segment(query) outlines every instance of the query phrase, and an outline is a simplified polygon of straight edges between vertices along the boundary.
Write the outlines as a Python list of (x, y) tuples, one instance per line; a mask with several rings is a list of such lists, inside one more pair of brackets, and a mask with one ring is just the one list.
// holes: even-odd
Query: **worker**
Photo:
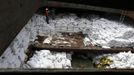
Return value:
[(45, 11), (44, 15), (46, 16), (46, 20), (47, 24), (49, 24), (49, 20), (48, 13), (48, 8), (46, 8)]

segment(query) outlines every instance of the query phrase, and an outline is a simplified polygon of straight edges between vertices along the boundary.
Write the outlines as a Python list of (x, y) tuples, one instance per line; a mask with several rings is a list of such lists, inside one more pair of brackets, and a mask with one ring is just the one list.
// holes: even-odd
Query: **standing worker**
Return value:
[(49, 20), (48, 13), (48, 8), (46, 8), (45, 11), (44, 15), (46, 16), (46, 20), (47, 24), (49, 24)]

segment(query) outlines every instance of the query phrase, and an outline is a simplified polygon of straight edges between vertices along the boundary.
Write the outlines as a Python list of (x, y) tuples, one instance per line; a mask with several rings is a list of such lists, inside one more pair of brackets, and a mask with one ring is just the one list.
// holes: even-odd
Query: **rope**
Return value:
[(119, 22), (122, 23), (124, 22), (125, 16), (127, 12), (126, 10), (122, 10), (121, 16), (120, 17)]

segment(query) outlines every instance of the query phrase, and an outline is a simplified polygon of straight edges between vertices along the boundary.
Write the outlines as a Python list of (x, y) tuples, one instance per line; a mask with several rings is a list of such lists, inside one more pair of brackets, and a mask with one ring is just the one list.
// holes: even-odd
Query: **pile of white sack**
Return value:
[[(84, 44), (86, 45), (90, 44), (95, 45), (99, 45), (106, 48), (115, 47), (134, 47), (134, 28), (128, 25), (118, 22), (106, 19), (107, 18), (100, 18), (95, 16), (90, 19), (86, 18), (79, 18), (77, 15), (73, 14), (75, 15), (70, 14), (72, 15), (66, 15), (62, 16), (58, 15), (55, 17), (55, 20), (52, 20), (50, 17), (50, 24), (46, 24), (45, 19), (44, 21), (44, 16), (40, 15), (34, 15), (37, 16), (33, 18), (33, 22), (29, 25), (29, 29), (32, 28), (31, 31), (33, 31), (29, 34), (32, 35), (32, 34), (35, 35), (30, 38), (33, 38), (32, 41), (35, 40), (37, 34), (43, 35), (47, 35), (54, 34), (60, 31), (64, 32), (68, 31), (69, 32), (73, 31), (76, 32), (82, 31), (84, 34), (88, 34), (88, 35), (84, 40)], [(58, 52), (54, 54), (48, 50), (42, 50), (40, 51), (36, 51), (36, 53), (27, 63), (24, 67), (41, 68), (70, 68), (71, 66), (71, 59), (69, 59), (68, 60), (67, 55), (71, 57), (71, 54), (64, 53), (58, 53)], [(93, 16), (91, 15), (87, 15), (88, 17)], [(134, 55), (132, 54), (130, 53), (130, 55)], [(111, 67), (113, 68), (112, 65)], [(131, 59), (133, 59), (132, 57)]]
[(30, 58), (30, 60), (22, 67), (27, 68), (47, 68), (49, 69), (54, 68), (63, 68), (64, 69), (71, 68), (71, 54), (70, 53), (60, 52), (51, 52), (48, 50), (43, 50), (39, 51), (36, 51), (32, 58)]
[(92, 22), (92, 25), (90, 29), (90, 32), (87, 33), (89, 37), (89, 40), (90, 38), (92, 44), (95, 45), (99, 45), (103, 47), (103, 46), (106, 47), (134, 47), (134, 28), (129, 25), (122, 24), (118, 22), (113, 21), (103, 18), (99, 18), (101, 19), (94, 19), (90, 22)]
[(105, 56), (108, 56), (109, 59), (113, 61), (110, 65), (105, 68), (111, 68), (124, 69), (130, 69), (134, 68), (134, 53), (131, 53), (131, 51), (127, 52), (122, 52), (115, 54), (105, 54), (97, 56), (93, 59), (93, 63), (98, 64), (99, 63), (101, 58)]
[(70, 32), (77, 32), (81, 31), (85, 34), (88, 34), (89, 41), (88, 39), (86, 40), (90, 42), (86, 43), (87, 46), (88, 44), (88, 43), (93, 45), (98, 45), (106, 48), (115, 47), (134, 47), (134, 29), (129, 23), (127, 24), (122, 23), (122, 22), (110, 20), (105, 18), (102, 18), (97, 15), (88, 15), (86, 16), (91, 18), (90, 19), (85, 17), (81, 17), (81, 18), (76, 15), (77, 14), (72, 14), (65, 15), (65, 14), (61, 16), (60, 14), (56, 16), (55, 20), (50, 20), (50, 24), (49, 24), (55, 31)]

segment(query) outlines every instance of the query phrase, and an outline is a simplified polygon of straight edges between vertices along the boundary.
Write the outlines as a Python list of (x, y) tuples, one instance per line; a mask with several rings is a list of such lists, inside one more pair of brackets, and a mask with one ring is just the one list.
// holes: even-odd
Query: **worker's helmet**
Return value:
[(48, 8), (45, 9), (48, 11)]

